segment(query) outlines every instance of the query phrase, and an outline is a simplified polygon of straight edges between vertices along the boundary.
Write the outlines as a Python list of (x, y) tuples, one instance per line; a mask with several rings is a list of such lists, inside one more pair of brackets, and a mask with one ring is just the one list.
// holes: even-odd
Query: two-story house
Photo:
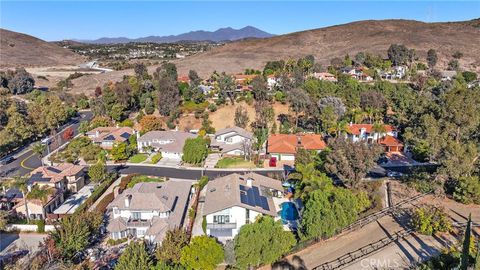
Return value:
[(206, 233), (211, 236), (215, 237), (221, 241), (232, 239), (237, 235), (241, 227), (246, 224), (253, 223), (258, 215), (267, 215), (279, 219), (278, 213), (281, 209), (281, 202), (284, 202), (283, 195), (283, 187), (281, 181), (254, 173), (243, 175), (234, 173), (229, 175), (210, 180), (205, 188), (206, 190), (205, 201), (203, 209), (207, 224), (206, 229)]
[(129, 127), (98, 127), (86, 133), (85, 135), (92, 140), (93, 143), (97, 144), (104, 149), (112, 149), (116, 143), (120, 143), (127, 142), (130, 136), (134, 134), (134, 130)]
[[(64, 201), (64, 194), (62, 190), (49, 186), (34, 185), (28, 187), (29, 191), (27, 195), (26, 201), (22, 197), (18, 199), (18, 203), (12, 208), (16, 211), (15, 212), (23, 216), (27, 216), (32, 219), (43, 220), (47, 218), (47, 215), (53, 213), (55, 209), (59, 207)], [(39, 194), (45, 194), (45, 196), (37, 196)], [(41, 193), (36, 191), (41, 190)]]
[(401, 141), (397, 138), (398, 134), (395, 128), (390, 125), (385, 125), (380, 129), (376, 129), (374, 124), (354, 124), (350, 123), (347, 127), (347, 132), (345, 137), (353, 142), (364, 141), (370, 144), (373, 143), (378, 143), (383, 146), (386, 152), (401, 152), (403, 149), (403, 145)]
[(63, 163), (56, 166), (43, 166), (39, 167), (31, 172), (27, 181), (27, 184), (30, 186), (36, 185), (43, 186), (48, 186), (59, 189), (60, 191), (65, 192), (67, 189), (74, 193), (80, 190), (85, 184), (85, 176), (84, 167), (82, 166), (67, 163)]
[(253, 138), (253, 134), (240, 127), (235, 126), (220, 130), (216, 132), (210, 146), (213, 149), (219, 150), (223, 155), (240, 156), (245, 155), (250, 149), (252, 144)]
[(192, 187), (190, 182), (186, 181), (177, 181), (172, 180), (164, 182), (147, 182), (137, 183), (133, 188), (127, 189), (123, 192), (115, 197), (108, 207), (112, 214), (107, 229), (112, 239), (119, 239), (128, 237), (141, 238), (145, 239), (151, 243), (158, 243), (162, 241), (167, 231), (179, 227), (183, 225), (190, 196)]
[(162, 158), (166, 158), (170, 159), (181, 160), (183, 153), (183, 149), (185, 142), (188, 138), (196, 138), (196, 135), (191, 133), (171, 130), (169, 131), (152, 131), (145, 133), (142, 137), (137, 136), (137, 143), (138, 151), (142, 153), (153, 151), (159, 152), (162, 154)]

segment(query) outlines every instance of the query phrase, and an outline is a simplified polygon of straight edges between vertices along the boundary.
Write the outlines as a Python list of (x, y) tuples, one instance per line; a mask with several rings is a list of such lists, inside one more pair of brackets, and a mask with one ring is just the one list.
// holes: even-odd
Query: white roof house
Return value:
[(278, 213), (280, 210), (279, 202), (283, 196), (282, 193), (283, 189), (281, 181), (254, 173), (243, 175), (235, 173), (229, 175), (211, 180), (206, 187), (206, 191), (205, 202), (203, 208), (203, 213), (206, 217), (207, 225), (206, 230), (207, 234), (216, 237), (221, 241), (231, 239), (237, 234), (242, 226), (248, 223), (254, 222), (257, 215), (266, 215), (274, 217), (278, 219)]
[(187, 132), (175, 131), (150, 131), (145, 134), (137, 139), (137, 146), (139, 152), (146, 152), (147, 148), (151, 147), (154, 151), (161, 152), (163, 158), (180, 159), (183, 155), (183, 149), (185, 142), (188, 138), (195, 138), (198, 136)]

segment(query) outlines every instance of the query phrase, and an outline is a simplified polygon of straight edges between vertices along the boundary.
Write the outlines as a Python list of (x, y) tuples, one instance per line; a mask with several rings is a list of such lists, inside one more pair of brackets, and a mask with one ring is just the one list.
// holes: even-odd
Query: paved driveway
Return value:
[(37, 251), (39, 245), (48, 234), (27, 233), (21, 234), (0, 233), (0, 256), (10, 252), (20, 250), (28, 250), (32, 253)]
[(163, 158), (158, 162), (156, 163), (157, 165), (164, 166), (176, 167), (176, 166), (180, 165), (181, 161), (181, 159), (167, 158)]
[(217, 163), (220, 159), (221, 158), (220, 154), (216, 153), (212, 153), (214, 154), (209, 154), (205, 160), (205, 168), (215, 168), (215, 167)]

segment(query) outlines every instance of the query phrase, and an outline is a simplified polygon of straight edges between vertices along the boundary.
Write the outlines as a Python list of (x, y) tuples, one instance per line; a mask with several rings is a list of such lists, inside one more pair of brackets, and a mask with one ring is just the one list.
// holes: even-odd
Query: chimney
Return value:
[(248, 187), (252, 187), (254, 179), (250, 177), (248, 177), (246, 181), (246, 183)]
[(125, 207), (128, 208), (130, 207), (131, 200), (132, 196), (131, 194), (127, 195), (126, 194), (125, 201)]
[(297, 146), (301, 146), (302, 144), (302, 140), (301, 136), (297, 136)]
[(98, 130), (96, 130), (95, 135), (95, 137), (99, 137), (100, 133)]
[(353, 122), (351, 122), (350, 121), (349, 126), (352, 126), (353, 124)]

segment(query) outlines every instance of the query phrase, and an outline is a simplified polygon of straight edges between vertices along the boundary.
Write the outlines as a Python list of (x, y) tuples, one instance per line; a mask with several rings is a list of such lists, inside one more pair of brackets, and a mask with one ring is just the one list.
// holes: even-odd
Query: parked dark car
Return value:
[(6, 165), (14, 161), (14, 157), (13, 156), (10, 156), (6, 157), (0, 160), (0, 165)]

